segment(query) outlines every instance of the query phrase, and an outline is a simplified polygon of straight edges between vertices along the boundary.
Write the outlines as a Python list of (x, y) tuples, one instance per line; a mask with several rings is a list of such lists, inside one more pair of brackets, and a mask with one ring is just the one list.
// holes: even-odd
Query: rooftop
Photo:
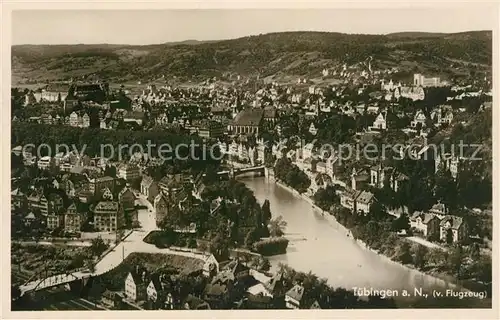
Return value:
[(233, 125), (244, 126), (259, 126), (263, 118), (263, 113), (264, 113), (262, 109), (246, 109), (241, 111), (241, 112), (237, 114), (233, 121)]

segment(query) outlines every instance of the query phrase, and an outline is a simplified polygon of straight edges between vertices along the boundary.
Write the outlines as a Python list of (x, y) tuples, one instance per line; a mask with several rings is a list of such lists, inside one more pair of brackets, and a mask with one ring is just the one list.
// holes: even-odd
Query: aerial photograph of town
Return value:
[(297, 309), (405, 309), (451, 308), (492, 309), (493, 284), (493, 153), (492, 142), (493, 20), (487, 10), (446, 9), (342, 10), (45, 10), (12, 11), (10, 111), (10, 246), (11, 312), (50, 311), (172, 310)]

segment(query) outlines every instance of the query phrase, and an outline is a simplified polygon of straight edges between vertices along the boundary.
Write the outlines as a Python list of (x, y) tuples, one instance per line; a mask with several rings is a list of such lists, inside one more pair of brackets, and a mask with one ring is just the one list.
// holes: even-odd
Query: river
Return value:
[(386, 258), (360, 246), (356, 241), (347, 236), (345, 229), (333, 221), (329, 221), (318, 211), (313, 209), (310, 203), (283, 187), (261, 177), (241, 179), (253, 191), (257, 200), (262, 204), (267, 198), (270, 202), (271, 210), (274, 217), (282, 215), (287, 224), (285, 235), (290, 241), (286, 254), (269, 258), (274, 269), (280, 262), (286, 264), (298, 271), (307, 272), (311, 271), (319, 277), (326, 279), (331, 286), (349, 289), (356, 287), (360, 288), (389, 289), (409, 289), (412, 293), (415, 288), (429, 289), (438, 286), (442, 288), (453, 285), (390, 261)]

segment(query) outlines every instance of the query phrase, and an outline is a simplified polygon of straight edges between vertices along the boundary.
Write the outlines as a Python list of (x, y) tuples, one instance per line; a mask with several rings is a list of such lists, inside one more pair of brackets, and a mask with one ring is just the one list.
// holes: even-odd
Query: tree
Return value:
[(426, 255), (426, 259), (428, 263), (433, 265), (437, 267), (441, 267), (446, 262), (447, 256), (447, 252), (446, 252), (439, 248), (433, 248), (429, 250), (428, 251)]
[(410, 250), (410, 246), (408, 242), (406, 241), (402, 241), (397, 248), (396, 253), (396, 260), (404, 264), (408, 264), (412, 262), (413, 261), (412, 256)]
[(436, 175), (435, 182), (435, 189), (434, 193), (436, 198), (442, 201), (446, 206), (448, 208), (452, 209), (456, 207), (457, 201), (456, 196), (457, 198), (457, 185), (453, 178), (448, 170), (441, 169)]
[(91, 240), (91, 245), (90, 249), (94, 257), (95, 256), (99, 256), (105, 251), (106, 251), (109, 246), (103, 240), (100, 236)]
[(391, 225), (391, 229), (396, 232), (398, 232), (402, 230), (407, 230), (407, 232), (410, 228), (410, 223), (409, 218), (407, 214), (403, 213), (397, 219), (393, 220), (393, 221)]
[(419, 244), (416, 244), (412, 246), (413, 258), (413, 263), (417, 268), (421, 269), (426, 265), (427, 261), (426, 259), (428, 251), (427, 247), (424, 246)]
[(278, 216), (277, 218), (273, 219), (270, 221), (268, 226), (270, 235), (273, 237), (279, 237), (284, 235), (284, 231), (287, 225), (287, 223), (283, 218), (282, 216)]
[(256, 231), (255, 229), (251, 229), (246, 235), (244, 241), (244, 246), (249, 249), (252, 248), (252, 247), (256, 240)]
[(263, 223), (267, 225), (270, 221), (272, 217), (271, 211), (270, 208), (270, 203), (268, 199), (266, 199), (263, 204), (262, 207), (262, 219)]
[(464, 260), (464, 254), (463, 249), (461, 245), (457, 245), (452, 248), (447, 260), (447, 265), (450, 271), (459, 278), (462, 276), (462, 268)]
[(381, 220), (387, 217), (387, 212), (385, 207), (378, 201), (374, 201), (370, 207), (369, 213), (370, 217), (372, 217), (378, 220)]
[(88, 269), (90, 273), (94, 273), (96, 269), (95, 268), (95, 262), (91, 259), (87, 260), (86, 259), (85, 265), (87, 269)]
[(473, 260), (478, 260), (480, 257), (480, 249), (478, 244), (474, 242), (469, 248), (469, 257)]

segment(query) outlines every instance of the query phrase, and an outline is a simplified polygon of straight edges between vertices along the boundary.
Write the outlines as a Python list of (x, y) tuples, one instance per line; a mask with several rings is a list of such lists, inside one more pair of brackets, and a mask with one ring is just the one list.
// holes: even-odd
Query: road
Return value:
[(425, 246), (431, 249), (436, 248), (438, 248), (442, 250), (447, 251), (447, 249), (435, 243), (430, 242), (422, 238), (415, 236), (411, 236), (406, 238), (407, 239), (414, 242)]
[(136, 201), (136, 205), (146, 206), (148, 208), (138, 210), (138, 220), (141, 226), (140, 230), (135, 230), (126, 238), (121, 242), (111, 251), (103, 257), (95, 267), (95, 271), (93, 275), (100, 275), (116, 267), (129, 255), (134, 252), (141, 252), (141, 248), (148, 247), (152, 247), (156, 248), (155, 246), (145, 243), (143, 240), (151, 231), (158, 230), (156, 223), (156, 213), (155, 209), (145, 196), (137, 192), (133, 192), (137, 198)]
[(33, 290), (35, 287), (39, 288), (50, 287), (57, 283), (65, 283), (73, 281), (77, 278), (82, 278), (90, 276), (99, 276), (111, 270), (116, 267), (128, 256), (134, 252), (165, 254), (170, 254), (179, 255), (192, 258), (203, 259), (207, 257), (203, 255), (190, 252), (182, 252), (176, 251), (166, 248), (159, 248), (154, 245), (142, 241), (151, 231), (158, 230), (156, 223), (156, 212), (150, 202), (142, 195), (138, 195), (137, 203), (146, 207), (149, 209), (142, 209), (138, 211), (138, 219), (141, 225), (140, 230), (135, 230), (104, 256), (95, 266), (95, 271), (91, 273), (87, 271), (79, 271), (69, 275), (56, 275), (48, 278), (33, 281), (25, 285), (20, 288), (23, 294), (27, 291)]

